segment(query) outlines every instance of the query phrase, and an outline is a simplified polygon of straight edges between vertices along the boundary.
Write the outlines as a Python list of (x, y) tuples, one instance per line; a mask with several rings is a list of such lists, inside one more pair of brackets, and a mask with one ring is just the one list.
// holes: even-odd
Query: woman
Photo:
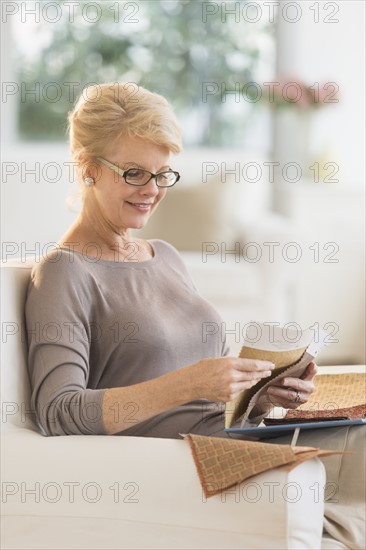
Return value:
[[(169, 156), (180, 151), (180, 130), (172, 111), (165, 99), (142, 88), (131, 90), (131, 85), (107, 84), (86, 89), (69, 116), (71, 150), (76, 163), (83, 197), (83, 208), (76, 221), (59, 241), (58, 247), (35, 267), (28, 290), (25, 312), (29, 347), (29, 367), (32, 390), (32, 409), (36, 411), (44, 435), (91, 434), (109, 434), (180, 438), (180, 433), (196, 433), (224, 437), (224, 404), (269, 375), (273, 367), (270, 363), (230, 357), (228, 348), (216, 334), (204, 343), (201, 338), (203, 322), (221, 323), (221, 318), (208, 302), (200, 297), (177, 250), (165, 241), (131, 239), (130, 230), (143, 227), (179, 177)], [(363, 548), (364, 521), (362, 517), (363, 480), (361, 427), (317, 430), (300, 435), (299, 444), (360, 451), (343, 457), (341, 467), (338, 455), (324, 459), (328, 483), (337, 488), (336, 497), (325, 504), (325, 527), (330, 534), (349, 548)], [(285, 387), (270, 387), (268, 401), (291, 409), (307, 401), (314, 389), (315, 364), (311, 363), (302, 379), (287, 378)], [(278, 438), (276, 442), (289, 443), (288, 438)], [(348, 481), (357, 472), (353, 485)], [(351, 529), (346, 521), (353, 516)], [(257, 424), (263, 415), (252, 420)]]
[[(78, 178), (82, 189), (83, 207), (78, 218), (58, 242), (58, 247), (34, 268), (26, 302), (26, 319), (29, 338), (29, 366), (32, 389), (32, 406), (46, 435), (89, 434), (133, 435), (178, 438), (180, 432), (224, 436), (224, 404), (269, 375), (274, 366), (267, 362), (230, 357), (228, 348), (218, 334), (205, 342), (201, 338), (203, 322), (221, 323), (222, 319), (209, 303), (200, 297), (177, 250), (165, 241), (132, 239), (129, 230), (142, 228), (180, 177), (170, 156), (181, 151), (181, 132), (171, 108), (165, 99), (140, 87), (115, 83), (88, 87), (69, 116), (71, 151), (78, 168)], [(287, 378), (286, 388), (270, 387), (269, 399), (287, 408), (294, 408), (307, 401), (314, 389), (315, 364), (311, 363), (302, 379)]]

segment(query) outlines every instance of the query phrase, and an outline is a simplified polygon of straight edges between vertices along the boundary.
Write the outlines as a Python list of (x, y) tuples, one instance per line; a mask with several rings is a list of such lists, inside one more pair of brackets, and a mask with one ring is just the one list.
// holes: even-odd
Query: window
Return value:
[(254, 23), (250, 21), (250, 11), (243, 18), (243, 2), (212, 2), (177, 0), (163, 1), (117, 2), (76, 2), (73, 10), (63, 2), (22, 2), (30, 8), (31, 3), (38, 14), (20, 14), (14, 29), (18, 71), (17, 78), (21, 88), (19, 107), (18, 136), (24, 140), (65, 140), (66, 115), (85, 86), (91, 83), (123, 81), (137, 84), (164, 95), (173, 105), (183, 127), (186, 146), (241, 145), (246, 131), (256, 118), (260, 102), (255, 99), (256, 89), (250, 82), (260, 83), (272, 77), (274, 62), (274, 26), (265, 18)]

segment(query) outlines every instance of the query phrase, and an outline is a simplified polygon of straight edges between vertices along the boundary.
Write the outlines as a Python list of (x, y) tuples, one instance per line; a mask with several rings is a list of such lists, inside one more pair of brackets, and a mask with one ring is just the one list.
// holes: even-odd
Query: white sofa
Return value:
[[(6, 549), (180, 549), (293, 549), (346, 548), (330, 538), (322, 540), (324, 467), (319, 459), (309, 460), (288, 473), (277, 469), (255, 477), (225, 493), (208, 499), (204, 498), (188, 443), (182, 440), (107, 436), (73, 436), (45, 437), (38, 432), (30, 406), (30, 389), (26, 365), (26, 346), (23, 328), (23, 311), (25, 294), (32, 263), (13, 260), (2, 265), (2, 366), (2, 445), (1, 449), (2, 491), (1, 548)], [(315, 499), (311, 487), (316, 483), (320, 489), (320, 499)], [(301, 498), (297, 498), (296, 489), (300, 487)]]

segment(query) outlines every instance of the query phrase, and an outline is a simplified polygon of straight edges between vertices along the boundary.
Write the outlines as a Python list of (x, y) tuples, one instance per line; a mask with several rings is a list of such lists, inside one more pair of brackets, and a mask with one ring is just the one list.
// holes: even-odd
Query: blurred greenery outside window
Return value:
[[(70, 23), (70, 14), (61, 1), (58, 2), (62, 16), (59, 21), (53, 23), (41, 17), (38, 23), (31, 16), (28, 23), (16, 29), (17, 78), (25, 90), (39, 90), (36, 94), (20, 94), (18, 132), (20, 140), (64, 141), (66, 130), (66, 115), (85, 86), (92, 83), (115, 82), (131, 82), (163, 95), (171, 102), (183, 127), (185, 146), (201, 146), (240, 145), (248, 125), (260, 107), (260, 102), (249, 96), (257, 93), (255, 87), (244, 87), (252, 81), (263, 87), (263, 82), (271, 78), (274, 64), (274, 24), (264, 17), (256, 23), (229, 14), (237, 3), (242, 8), (246, 2), (210, 3), (219, 7), (216, 14), (204, 14), (204, 1), (186, 0), (150, 1), (126, 2), (79, 2), (74, 11), (74, 20)], [(226, 4), (227, 13), (223, 21), (222, 4)], [(48, 20), (57, 16), (48, 8)], [(46, 2), (38, 2), (41, 8)]]

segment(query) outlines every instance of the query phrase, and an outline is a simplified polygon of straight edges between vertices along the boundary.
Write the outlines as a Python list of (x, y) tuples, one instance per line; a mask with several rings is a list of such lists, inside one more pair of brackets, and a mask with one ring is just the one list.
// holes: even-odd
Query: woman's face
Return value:
[[(153, 177), (145, 186), (135, 186), (126, 183), (123, 177), (110, 168), (101, 163), (95, 182), (93, 188), (94, 198), (98, 203), (100, 212), (104, 219), (114, 225), (122, 234), (127, 228), (135, 229), (142, 228), (147, 222), (149, 218), (166, 195), (167, 189), (158, 187)], [(114, 144), (103, 157), (107, 160), (116, 165), (124, 171), (130, 168), (141, 168), (156, 174), (169, 169), (170, 151), (165, 147), (157, 145), (139, 138), (123, 137), (120, 141)]]

